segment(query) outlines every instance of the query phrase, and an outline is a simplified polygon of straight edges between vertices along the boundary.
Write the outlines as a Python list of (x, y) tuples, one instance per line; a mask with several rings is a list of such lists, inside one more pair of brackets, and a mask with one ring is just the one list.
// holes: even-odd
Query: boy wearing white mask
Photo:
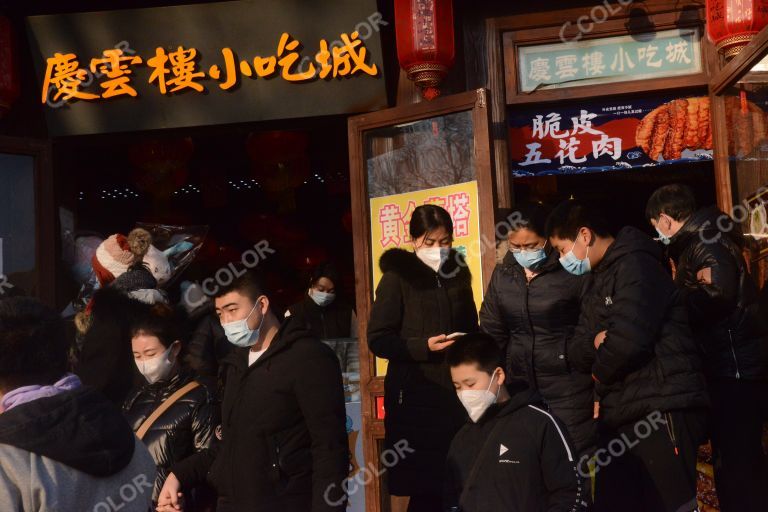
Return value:
[(469, 421), (454, 438), (448, 455), (445, 500), (445, 510), (468, 512), (503, 510), (562, 512), (581, 510), (584, 505), (583, 495), (587, 491), (582, 488), (576, 466), (575, 454), (568, 439), (565, 427), (551, 415), (535, 392), (522, 380), (508, 378), (502, 364), (502, 354), (492, 337), (481, 332), (460, 337), (447, 351), (447, 359), (457, 396), (469, 415)]
[[(180, 323), (170, 307), (160, 304), (154, 306), (134, 322), (131, 331), (131, 344), (135, 365), (145, 380), (145, 384), (130, 394), (123, 407), (123, 413), (134, 431), (148, 448), (159, 472), (154, 483), (153, 501), (156, 502), (172, 465), (194, 454), (211, 447), (215, 440), (214, 430), (219, 423), (217, 406), (211, 392), (197, 381), (195, 375), (183, 366), (180, 358), (181, 342), (176, 328)], [(202, 503), (198, 502), (197, 506), (202, 509)]]
[(346, 430), (346, 416), (342, 380), (338, 359), (332, 350), (312, 336), (303, 323), (288, 318), (281, 324), (272, 309), (264, 286), (253, 272), (246, 272), (230, 285), (219, 290), (215, 298), (216, 311), (228, 340), (236, 347), (222, 361), (225, 384), (222, 400), (221, 443), (173, 467), (160, 496), (158, 511), (189, 510), (180, 498), (183, 489), (208, 480), (219, 493), (218, 512), (340, 512), (346, 509), (346, 497), (342, 485), (348, 474), (349, 452)]

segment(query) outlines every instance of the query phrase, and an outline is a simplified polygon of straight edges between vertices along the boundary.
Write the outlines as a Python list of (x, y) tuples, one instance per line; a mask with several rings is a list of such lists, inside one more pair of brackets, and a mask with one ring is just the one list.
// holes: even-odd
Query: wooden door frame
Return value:
[[(378, 128), (425, 119), (458, 112), (473, 111), (474, 161), (478, 188), (479, 224), (481, 240), (485, 241), (481, 235), (494, 232), (495, 184), (493, 177), (493, 154), (490, 141), (490, 111), (488, 103), (489, 94), (485, 88), (435, 99), (434, 101), (417, 103), (352, 117), (348, 121), (354, 250), (354, 261), (356, 272), (356, 302), (359, 331), (364, 455), (367, 469), (378, 468), (379, 455), (378, 442), (384, 438), (384, 422), (376, 419), (376, 398), (384, 395), (384, 377), (375, 377), (375, 360), (367, 345), (367, 329), (374, 291), (372, 287), (370, 206), (364, 157), (364, 132)], [(372, 478), (366, 485), (366, 512), (378, 512), (382, 494), (380, 478)], [(482, 246), (483, 289), (487, 288), (495, 263), (495, 247)]]
[(51, 146), (49, 142), (34, 139), (0, 136), (0, 153), (30, 156), (34, 158), (34, 171), (35, 223), (37, 286), (36, 294), (39, 299), (50, 306), (55, 306), (56, 266), (56, 220), (52, 161), (51, 156)]

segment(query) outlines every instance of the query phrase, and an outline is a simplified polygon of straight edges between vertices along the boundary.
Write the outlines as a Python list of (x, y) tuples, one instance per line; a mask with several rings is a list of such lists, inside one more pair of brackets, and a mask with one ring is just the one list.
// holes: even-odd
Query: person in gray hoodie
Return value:
[(63, 322), (55, 312), (33, 299), (17, 297), (0, 300), (0, 509), (4, 512), (104, 512), (116, 510), (123, 512), (147, 512), (150, 508), (155, 471), (155, 464), (148, 451), (136, 438), (120, 411), (97, 391), (83, 386), (77, 376), (67, 372), (68, 351)]

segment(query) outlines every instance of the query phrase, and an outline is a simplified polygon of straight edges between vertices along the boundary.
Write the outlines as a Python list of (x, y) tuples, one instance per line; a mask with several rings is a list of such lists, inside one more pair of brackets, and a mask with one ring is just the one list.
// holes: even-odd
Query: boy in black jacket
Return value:
[(448, 349), (447, 360), (451, 368), (452, 379), (460, 400), (469, 414), (470, 420), (454, 438), (448, 456), (445, 500), (446, 510), (468, 512), (524, 511), (529, 512), (567, 512), (579, 510), (584, 503), (573, 450), (566, 436), (566, 430), (542, 405), (538, 396), (521, 380), (507, 381), (499, 348), (489, 335), (481, 333), (465, 335)]
[(701, 361), (690, 331), (685, 306), (663, 263), (660, 249), (649, 236), (632, 227), (624, 227), (614, 238), (607, 227), (604, 218), (577, 201), (565, 201), (553, 211), (548, 222), (547, 232), (551, 243), (561, 254), (560, 263), (570, 272), (579, 275), (592, 272), (592, 288), (583, 300), (580, 321), (566, 356), (574, 368), (592, 373), (599, 404), (600, 441), (596, 456), (596, 479), (595, 510), (610, 512), (687, 512), (696, 510), (696, 449), (704, 439), (705, 408), (708, 404)]

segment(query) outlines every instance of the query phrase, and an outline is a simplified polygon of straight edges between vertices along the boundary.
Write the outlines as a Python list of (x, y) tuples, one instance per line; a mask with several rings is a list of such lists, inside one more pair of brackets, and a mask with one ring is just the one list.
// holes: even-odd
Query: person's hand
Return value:
[(605, 339), (607, 335), (607, 331), (605, 330), (597, 334), (594, 339), (594, 345), (595, 349), (598, 349), (601, 344), (604, 343)]
[(598, 419), (599, 415), (600, 407), (600, 402), (596, 401), (595, 401), (593, 405), (593, 419)]
[(169, 473), (164, 484), (162, 489), (159, 494), (158, 501), (157, 512), (183, 512), (184, 508), (183, 501), (183, 493), (181, 492), (181, 484), (177, 478), (173, 473)]
[(445, 334), (441, 335), (435, 336), (428, 339), (428, 347), (430, 351), (434, 352), (438, 352), (443, 350), (447, 348), (453, 344), (457, 340), (448, 340)]

